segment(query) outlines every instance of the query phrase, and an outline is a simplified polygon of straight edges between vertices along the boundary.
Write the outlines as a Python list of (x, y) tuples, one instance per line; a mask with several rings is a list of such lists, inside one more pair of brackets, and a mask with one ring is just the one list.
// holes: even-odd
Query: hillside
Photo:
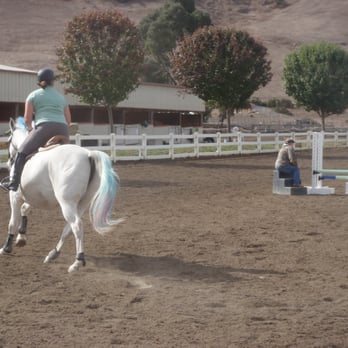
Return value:
[[(348, 15), (348, 2), (344, 0), (286, 0), (287, 6), (283, 8), (276, 8), (273, 0), (196, 0), (196, 5), (199, 9), (209, 12), (215, 24), (245, 29), (265, 44), (269, 50), (274, 76), (272, 81), (264, 88), (256, 93), (257, 97), (265, 98), (285, 96), (280, 78), (284, 57), (291, 50), (304, 43), (322, 40), (329, 40), (337, 43), (348, 49), (348, 27), (345, 22)], [(45, 66), (55, 66), (56, 59), (55, 48), (59, 43), (66, 24), (72, 17), (87, 9), (110, 7), (116, 7), (126, 14), (137, 23), (147, 14), (163, 4), (165, 0), (154, 1), (140, 0), (132, 0), (124, 3), (114, 0), (32, 0), (28, 1), (18, 0), (0, 0), (0, 12), (1, 16), (0, 27), (1, 32), (0, 41), (0, 64), (20, 67), (35, 70)]]

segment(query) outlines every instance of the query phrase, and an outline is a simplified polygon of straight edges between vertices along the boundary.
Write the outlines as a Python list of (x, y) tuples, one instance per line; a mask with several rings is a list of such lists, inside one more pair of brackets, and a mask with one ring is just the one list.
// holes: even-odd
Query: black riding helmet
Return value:
[(44, 68), (39, 71), (37, 77), (38, 75), (38, 81), (39, 83), (43, 81), (49, 82), (55, 80), (56, 77), (54, 71), (48, 68)]

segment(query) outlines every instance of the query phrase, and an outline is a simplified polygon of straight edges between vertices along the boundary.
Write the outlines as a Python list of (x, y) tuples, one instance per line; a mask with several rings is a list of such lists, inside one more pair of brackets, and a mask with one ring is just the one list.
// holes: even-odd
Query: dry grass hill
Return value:
[[(247, 30), (254, 36), (259, 39), (268, 47), (274, 76), (271, 82), (264, 88), (256, 93), (259, 98), (285, 97), (280, 76), (284, 58), (289, 51), (304, 43), (322, 40), (329, 40), (335, 42), (348, 50), (348, 26), (345, 21), (348, 16), (348, 0), (285, 0), (287, 6), (282, 8), (275, 5), (276, 0), (196, 0), (196, 6), (200, 9), (208, 12), (216, 25), (231, 26)], [(59, 43), (66, 24), (72, 17), (87, 9), (111, 7), (116, 7), (137, 23), (147, 14), (163, 4), (166, 0), (131, 0), (126, 3), (114, 0), (0, 0), (0, 12), (1, 16), (0, 27), (0, 64), (32, 69), (38, 69), (43, 66), (54, 66), (56, 61), (55, 48)]]

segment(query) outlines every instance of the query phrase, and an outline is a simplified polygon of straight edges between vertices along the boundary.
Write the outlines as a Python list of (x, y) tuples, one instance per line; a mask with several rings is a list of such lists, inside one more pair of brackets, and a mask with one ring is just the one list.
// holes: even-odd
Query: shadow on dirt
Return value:
[(159, 187), (178, 186), (177, 182), (162, 181), (148, 180), (138, 180), (122, 179), (121, 183), (122, 187), (141, 188), (150, 188)]
[(146, 276), (148, 275), (160, 278), (170, 278), (178, 280), (195, 280), (215, 283), (222, 282), (234, 282), (242, 279), (242, 274), (255, 275), (287, 275), (284, 273), (272, 270), (235, 268), (226, 266), (219, 266), (207, 265), (191, 262), (185, 262), (174, 257), (170, 256), (154, 257), (121, 253), (113, 256), (103, 257), (89, 256), (87, 261), (91, 261), (97, 268), (102, 268), (121, 271), (131, 273), (138, 276)]
[[(265, 160), (265, 165), (254, 164), (243, 164), (239, 161), (235, 163), (227, 163), (223, 161), (224, 159), (223, 157), (217, 158), (216, 157), (212, 158), (187, 159), (167, 160), (166, 162), (158, 160), (152, 162), (152, 165), (165, 165), (169, 167), (173, 166), (178, 167), (198, 169), (238, 169), (255, 170), (259, 170), (272, 169), (275, 158), (273, 158), (276, 154), (270, 159)], [(242, 158), (241, 156), (237, 158)], [(228, 157), (225, 158), (228, 159)]]
[(234, 164), (232, 163), (227, 164), (223, 163), (191, 163), (179, 164), (184, 167), (188, 167), (202, 169), (218, 169), (245, 170), (272, 170), (274, 166), (268, 165), (258, 165), (246, 164), (242, 164), (239, 162)]

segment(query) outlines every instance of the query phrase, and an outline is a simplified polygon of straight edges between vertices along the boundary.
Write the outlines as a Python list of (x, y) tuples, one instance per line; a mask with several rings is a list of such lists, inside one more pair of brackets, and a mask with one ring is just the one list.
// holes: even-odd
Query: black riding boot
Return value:
[(1, 187), (7, 190), (17, 191), (18, 187), (20, 183), (20, 179), (25, 163), (26, 157), (27, 155), (23, 153), (17, 153), (12, 168), (11, 166), (10, 174), (10, 178), (9, 182), (2, 183)]

